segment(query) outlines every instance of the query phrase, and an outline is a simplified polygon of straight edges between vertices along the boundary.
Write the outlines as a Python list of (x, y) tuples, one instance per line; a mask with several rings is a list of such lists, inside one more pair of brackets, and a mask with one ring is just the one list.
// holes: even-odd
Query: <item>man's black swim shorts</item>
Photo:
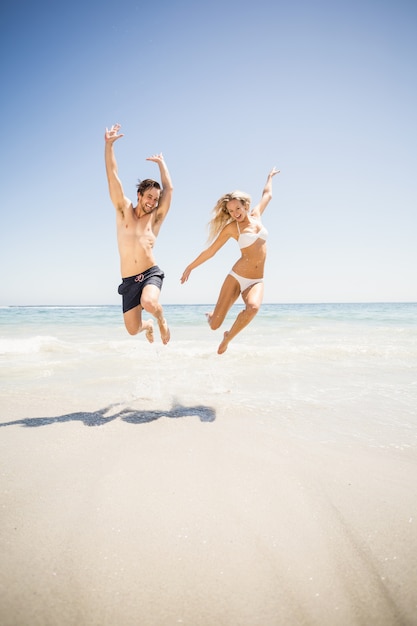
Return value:
[(135, 276), (124, 278), (122, 283), (118, 286), (118, 293), (122, 295), (123, 314), (139, 305), (142, 293), (144, 287), (151, 284), (156, 286), (161, 290), (164, 278), (164, 273), (158, 266), (154, 266)]

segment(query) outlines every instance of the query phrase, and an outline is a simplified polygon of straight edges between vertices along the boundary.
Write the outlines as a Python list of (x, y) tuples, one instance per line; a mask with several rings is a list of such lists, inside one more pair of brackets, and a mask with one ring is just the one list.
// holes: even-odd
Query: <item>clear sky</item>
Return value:
[(104, 128), (118, 121), (125, 136), (114, 145), (126, 195), (134, 199), (137, 178), (158, 178), (158, 167), (144, 158), (162, 150), (175, 186), (172, 206), (155, 245), (156, 261), (166, 274), (161, 303), (212, 303), (239, 252), (235, 242), (229, 241), (216, 257), (194, 271), (185, 286), (179, 283), (184, 268), (206, 245), (207, 225), (212, 207), (223, 193), (239, 188), (258, 200), (269, 170), (276, 165), (282, 172), (273, 179), (274, 196), (262, 219), (269, 232), (264, 302), (417, 301), (417, 3), (413, 0), (291, 0), (261, 0), (247, 3), (233, 0), (107, 1), (6, 0), (0, 9), (1, 55), (0, 305), (119, 304), (120, 270), (116, 244), (114, 209), (109, 199), (104, 168)]

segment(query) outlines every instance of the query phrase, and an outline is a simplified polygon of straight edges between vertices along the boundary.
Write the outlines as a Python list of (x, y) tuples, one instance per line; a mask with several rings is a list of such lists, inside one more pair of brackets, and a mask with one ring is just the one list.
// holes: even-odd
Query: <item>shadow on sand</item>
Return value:
[(191, 416), (197, 416), (201, 422), (213, 422), (216, 417), (214, 408), (199, 405), (201, 406), (186, 407), (175, 403), (170, 410), (146, 410), (142, 411), (139, 409), (123, 408), (115, 413), (110, 413), (113, 408), (121, 405), (111, 405), (98, 411), (90, 412), (78, 412), (66, 414), (54, 417), (46, 417), (26, 418), (8, 422), (0, 423), (0, 427), (19, 425), (25, 427), (36, 427), (45, 426), (56, 423), (61, 423), (75, 421), (80, 421), (86, 426), (101, 426), (119, 418), (124, 421), (133, 424), (142, 424), (154, 421), (163, 417), (176, 419)]

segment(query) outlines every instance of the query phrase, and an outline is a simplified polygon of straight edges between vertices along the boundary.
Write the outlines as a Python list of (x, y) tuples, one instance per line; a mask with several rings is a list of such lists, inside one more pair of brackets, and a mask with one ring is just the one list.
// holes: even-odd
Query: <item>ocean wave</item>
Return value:
[(0, 355), (7, 355), (18, 354), (22, 355), (26, 354), (47, 353), (67, 352), (71, 350), (71, 347), (66, 343), (52, 336), (32, 336), (34, 337), (22, 338), (0, 338)]

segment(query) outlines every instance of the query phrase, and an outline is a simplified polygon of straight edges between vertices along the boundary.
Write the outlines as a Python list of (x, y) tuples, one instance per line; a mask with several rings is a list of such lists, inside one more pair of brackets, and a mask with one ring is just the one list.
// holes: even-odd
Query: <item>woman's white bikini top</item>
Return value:
[(268, 235), (267, 229), (262, 225), (261, 229), (257, 233), (251, 232), (245, 233), (241, 233), (238, 222), (236, 222), (238, 231), (239, 232), (238, 243), (240, 249), (245, 248), (253, 244), (258, 239), (266, 240)]

